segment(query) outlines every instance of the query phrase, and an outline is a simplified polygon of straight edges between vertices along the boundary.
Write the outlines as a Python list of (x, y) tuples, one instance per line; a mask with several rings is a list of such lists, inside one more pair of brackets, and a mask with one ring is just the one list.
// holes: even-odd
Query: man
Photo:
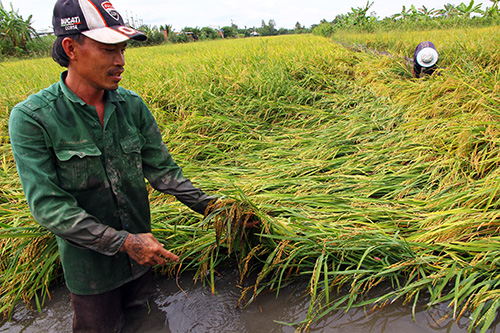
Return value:
[(195, 211), (203, 214), (211, 198), (184, 178), (181, 169), (173, 160), (162, 140), (161, 134), (151, 113), (138, 95), (118, 86), (124, 71), (124, 53), (128, 39), (145, 40), (146, 36), (140, 32), (125, 26), (123, 20), (110, 2), (103, 0), (58, 0), (54, 8), (53, 24), (57, 39), (53, 48), (53, 59), (68, 70), (62, 73), (59, 81), (14, 107), (11, 113), (9, 126), (12, 148), (18, 171), (30, 209), (36, 221), (56, 235), (67, 286), (70, 291), (74, 313), (73, 328), (75, 332), (118, 332), (123, 325), (123, 308), (145, 304), (149, 295), (152, 277), (151, 266), (179, 260), (177, 256), (164, 248), (151, 234), (148, 194), (144, 178), (157, 190), (174, 196)]
[(432, 75), (437, 68), (438, 68), (437, 63), (439, 56), (434, 44), (429, 41), (425, 41), (418, 44), (414, 52), (412, 74), (415, 78), (419, 78), (425, 75)]

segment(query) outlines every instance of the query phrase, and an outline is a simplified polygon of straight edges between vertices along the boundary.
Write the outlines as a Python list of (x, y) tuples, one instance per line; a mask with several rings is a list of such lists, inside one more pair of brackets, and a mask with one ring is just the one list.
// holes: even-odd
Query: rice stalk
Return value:
[[(246, 306), (263, 293), (271, 291), (278, 295), (284, 286), (303, 279), (309, 282), (306, 292), (310, 300), (306, 318), (297, 323), (287, 323), (305, 331), (331, 312), (362, 306), (376, 310), (391, 302), (403, 301), (414, 309), (425, 300), (429, 308), (437, 304), (450, 305), (446, 318), (469, 318), (469, 330), (486, 330), (493, 325), (498, 306), (498, 223), (500, 196), (498, 189), (499, 141), (498, 31), (492, 28), (460, 30), (336, 36), (343, 44), (312, 36), (291, 36), (164, 46), (128, 51), (125, 86), (138, 92), (152, 108), (170, 152), (192, 182), (219, 198), (203, 220), (170, 197), (150, 192), (154, 235), (182, 260), (157, 270), (159, 274), (180, 274), (190, 269), (215, 291), (214, 280), (220, 266), (236, 264), (240, 270), (241, 306)], [(11, 106), (49, 83), (59, 70), (47, 60), (6, 64), (0, 70), (4, 84), (0, 89), (1, 124), (0, 193), (0, 223), (2, 239), (0, 269), (18, 274), (29, 266), (16, 267), (16, 260), (29, 254), (58, 271), (58, 263), (40, 242), (34, 249), (26, 246), (25, 240), (50, 237), (30, 218), (9, 148), (6, 119)], [(421, 80), (411, 79), (411, 65), (407, 60), (422, 37), (434, 41), (440, 51), (440, 72)], [(57, 281), (53, 273), (45, 269), (42, 280), (28, 274), (22, 276), (29, 281), (20, 287), (2, 274), (0, 282), (11, 297), (2, 299), (2, 310), (10, 312), (18, 298), (34, 299), (28, 289), (41, 290), (41, 281)], [(358, 52), (342, 45), (362, 44), (391, 52)], [(259, 228), (246, 230), (241, 226), (255, 217), (261, 222)], [(256, 272), (255, 281), (248, 282), (249, 272)]]

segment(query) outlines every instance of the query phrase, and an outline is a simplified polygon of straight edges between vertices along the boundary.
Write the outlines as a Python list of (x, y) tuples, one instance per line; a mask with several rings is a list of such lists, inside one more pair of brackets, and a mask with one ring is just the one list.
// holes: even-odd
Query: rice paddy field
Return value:
[[(151, 191), (154, 235), (182, 260), (156, 272), (175, 276), (189, 270), (216, 291), (215, 277), (220, 266), (235, 265), (239, 268), (242, 294), (239, 306), (244, 307), (261, 294), (279, 291), (296, 280), (308, 280), (309, 310), (303, 321), (291, 324), (302, 332), (331, 311), (361, 307), (373, 312), (392, 302), (403, 301), (415, 307), (421, 301), (430, 308), (440, 303), (449, 306), (445, 319), (468, 320), (469, 330), (486, 331), (494, 325), (500, 303), (500, 167), (500, 33), (498, 27), (469, 29), (369, 34), (337, 34), (331, 39), (309, 35), (300, 35), (215, 41), (128, 49), (124, 87), (138, 91), (154, 113), (170, 151), (186, 176), (208, 193), (220, 197), (206, 217), (197, 215), (172, 198)], [(12, 106), (57, 80), (61, 69), (50, 58), (0, 63), (0, 150), (0, 310), (8, 317), (20, 300), (42, 309), (50, 285), (63, 281), (54, 237), (34, 222), (27, 207), (10, 150), (7, 123)], [(418, 42), (432, 40), (440, 54), (439, 69), (434, 75), (419, 79), (412, 78), (410, 60)], [(255, 218), (261, 221), (259, 228), (243, 229), (240, 225)], [(379, 285), (389, 285), (384, 294), (375, 296), (370, 292)]]

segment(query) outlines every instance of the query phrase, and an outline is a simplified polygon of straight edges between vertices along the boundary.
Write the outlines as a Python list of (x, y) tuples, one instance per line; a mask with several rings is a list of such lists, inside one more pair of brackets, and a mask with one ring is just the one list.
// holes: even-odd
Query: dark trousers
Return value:
[(72, 306), (74, 311), (73, 326), (73, 332), (78, 333), (120, 332), (123, 328), (125, 321), (125, 314), (127, 309), (136, 308), (147, 307), (152, 288), (153, 275), (152, 270), (150, 270), (139, 278), (128, 283), (114, 290), (96, 295), (78, 295), (71, 293)]

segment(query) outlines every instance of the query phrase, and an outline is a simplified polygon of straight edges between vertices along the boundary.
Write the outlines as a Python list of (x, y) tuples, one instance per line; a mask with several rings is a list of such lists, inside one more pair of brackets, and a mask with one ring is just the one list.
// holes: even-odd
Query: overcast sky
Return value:
[[(114, 6), (126, 20), (132, 18), (141, 20), (145, 24), (156, 26), (168, 24), (178, 31), (185, 27), (218, 27), (229, 26), (233, 23), (241, 28), (248, 27), (260, 27), (263, 19), (267, 24), (272, 19), (276, 24), (276, 28), (284, 28), (293, 29), (297, 21), (304, 26), (309, 27), (314, 24), (319, 24), (322, 19), (332, 21), (336, 15), (349, 13), (352, 7), (363, 7), (367, 5), (367, 0), (254, 0), (250, 1), (232, 0), (206, 1), (195, 0), (189, 1), (177, 0), (173, 1), (163, 0), (111, 0)], [(10, 3), (25, 20), (32, 14), (32, 26), (38, 30), (44, 30), (51, 29), (52, 12), (55, 1), (33, 0), (0, 0), (3, 4), (5, 9), (10, 9)], [(442, 9), (446, 3), (457, 5), (464, 1), (467, 5), (469, 0), (462, 1), (448, 0), (417, 0), (413, 1), (397, 0), (375, 0), (369, 12), (375, 12), (377, 17), (383, 18), (401, 12), (403, 5), (407, 8), (413, 4), (418, 8), (424, 6), (429, 9)], [(483, 8), (493, 5), (487, 0), (479, 1), (475, 4), (483, 3)]]

